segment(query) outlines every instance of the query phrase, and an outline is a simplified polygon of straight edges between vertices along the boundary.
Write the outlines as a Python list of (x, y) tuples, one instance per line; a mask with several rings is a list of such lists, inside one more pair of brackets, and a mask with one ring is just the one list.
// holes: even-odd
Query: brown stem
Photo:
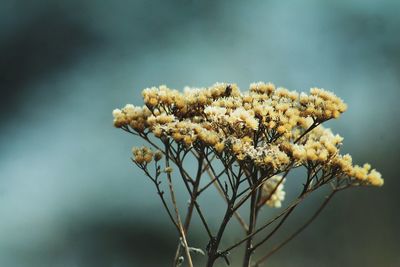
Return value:
[(306, 192), (305, 194), (299, 197), (295, 200), (283, 211), (275, 217), (273, 218), (253, 232), (252, 234), (248, 235), (241, 240), (232, 245), (221, 252), (222, 253), (226, 253), (242, 244), (243, 243), (247, 241), (247, 239), (252, 237), (260, 232), (276, 221), (287, 213), (293, 208), (297, 206), (303, 200), (306, 195), (310, 193), (311, 192)]
[[(210, 186), (213, 184), (215, 185), (217, 184), (216, 180), (220, 178), (225, 172), (225, 171), (220, 172), (217, 176), (214, 176), (210, 171), (208, 167), (205, 171), (207, 172), (210, 178), (210, 180), (204, 187), (200, 189), (198, 193), (199, 195), (204, 191)], [(221, 193), (223, 194), (222, 190)]]
[[(177, 223), (173, 217), (171, 212), (168, 206), (164, 197), (164, 192), (161, 190), (160, 185), (160, 181), (158, 181), (159, 173), (157, 172), (155, 178), (152, 177), (148, 171), (144, 168), (140, 166), (139, 166), (151, 180), (155, 185), (156, 187), (157, 193), (159, 196), (161, 200), (165, 210), (166, 210), (169, 217), (172, 222), (179, 232), (179, 228)], [(157, 170), (157, 166), (156, 169)]]
[[(174, 207), (176, 219), (179, 230), (180, 235), (182, 239), (182, 241), (184, 245), (185, 252), (187, 259), (189, 267), (193, 267), (193, 265), (187, 241), (185, 231), (183, 227), (178, 208), (177, 206), (175, 194), (173, 188), (171, 174), (170, 172), (167, 172), (167, 178), (168, 180), (170, 193), (172, 202)], [(169, 161), (169, 142), (168, 140), (165, 144), (165, 152), (166, 150), (165, 160), (166, 168), (170, 168)], [(175, 265), (175, 260), (174, 263)]]
[(323, 203), (321, 205), (309, 220), (308, 220), (297, 230), (287, 238), (281, 243), (276, 246), (269, 252), (264, 256), (258, 260), (256, 262), (254, 266), (255, 267), (257, 267), (264, 262), (272, 255), (281, 248), (294, 238), (310, 225), (318, 216), (326, 206), (332, 198), (337, 191), (338, 190), (333, 190), (325, 199)]
[[(222, 189), (217, 182), (216, 182), (214, 177), (210, 170), (207, 170), (208, 175), (209, 175), (212, 180), (215, 187), (223, 199), (228, 203), (229, 201), (225, 196), (225, 195)], [(234, 215), (236, 219), (237, 219), (239, 223), (246, 232), (248, 231), (248, 227), (246, 223), (239, 213), (238, 211), (234, 211)]]
[[(296, 206), (291, 207), (289, 210), (284, 216), (282, 219), (269, 234), (253, 247), (253, 251), (255, 250), (261, 245), (267, 241), (280, 229), (283, 224), (294, 210)], [(306, 193), (308, 190), (310, 182), (311, 184), (311, 179), (310, 179), (312, 172), (310, 171), (308, 171), (307, 178), (307, 180), (304, 186), (303, 190), (300, 195), (300, 197)], [(281, 182), (283, 180), (282, 178)]]
[[(191, 197), (187, 212), (187, 213), (183, 227), (185, 234), (189, 233), (188, 232), (192, 216), (195, 205), (196, 199), (198, 195), (198, 193), (201, 177), (203, 172), (202, 169), (204, 157), (204, 153), (200, 153), (200, 157), (198, 159), (198, 169), (193, 187), (193, 189), (191, 193)], [(177, 249), (176, 251), (174, 260), (175, 264), (177, 263), (180, 255), (181, 242), (178, 242)], [(186, 177), (182, 177), (183, 179)]]
[(227, 202), (227, 206), (224, 217), (219, 228), (218, 232), (216, 237), (211, 239), (208, 246), (207, 245), (208, 258), (206, 267), (212, 267), (215, 261), (218, 257), (224, 256), (227, 254), (225, 253), (221, 253), (218, 249), (220, 243), (224, 232), (229, 221), (233, 215), (234, 213), (233, 206), (236, 199), (237, 190), (238, 190), (239, 183), (235, 183), (237, 184), (232, 193), (232, 198)]
[(313, 121), (315, 122), (302, 134), (294, 141), (294, 145), (295, 144), (299, 141), (300, 141), (302, 137), (303, 137), (315, 128), (321, 124), (318, 122)]
[(232, 215), (231, 211), (230, 213), (231, 208), (231, 204), (229, 203), (228, 202), (228, 206), (221, 224), (220, 226), (216, 237), (211, 239), (209, 244), (208, 247), (208, 258), (206, 266), (208, 267), (212, 267), (213, 266), (215, 261), (220, 255), (218, 254), (218, 250), (219, 244), (228, 222)]
[[(257, 194), (255, 194), (259, 191), (257, 191), (251, 195), (250, 206), (249, 227), (247, 233), (247, 235), (251, 235), (253, 232), (255, 227), (256, 221), (257, 198)], [(252, 237), (251, 237), (247, 239), (245, 248), (245, 252), (243, 262), (243, 267), (248, 267), (250, 266), (252, 251), (253, 253), (252, 246)]]
[[(210, 239), (212, 236), (210, 229), (200, 208), (196, 200), (194, 200), (194, 205), (203, 225), (205, 228)], [(176, 164), (176, 165), (178, 168), (182, 177), (186, 176), (187, 175), (185, 171), (182, 166), (182, 165), (178, 160)], [(185, 180), (187, 179), (183, 179), (185, 185), (187, 189), (190, 196), (192, 196), (192, 191), (191, 191), (187, 181)]]
[(257, 248), (271, 238), (279, 229), (290, 215), (293, 211), (295, 208), (295, 206), (288, 210), (288, 211), (281, 220), (269, 234), (258, 243), (255, 246), (254, 244), (253, 250), (257, 249)]

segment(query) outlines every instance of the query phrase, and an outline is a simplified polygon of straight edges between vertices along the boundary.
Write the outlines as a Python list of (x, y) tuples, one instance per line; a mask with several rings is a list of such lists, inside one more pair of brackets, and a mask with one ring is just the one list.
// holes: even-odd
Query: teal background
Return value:
[[(144, 144), (140, 140), (112, 127), (111, 111), (128, 103), (141, 104), (141, 88), (163, 84), (180, 89), (186, 86), (206, 86), (218, 82), (235, 82), (244, 90), (253, 81), (269, 81), (292, 90), (305, 91), (315, 86), (333, 91), (348, 103), (350, 109), (338, 120), (328, 124), (345, 138), (343, 151), (352, 153), (355, 163), (369, 162), (382, 172), (385, 182), (384, 188), (358, 188), (341, 193), (310, 228), (271, 259), (268, 266), (400, 266), (399, 203), (399, 168), (400, 26), (400, 2), (371, 0), (326, 1), (219, 1), (161, 1), (76, 1), (5, 1), (0, 2), (0, 80), (1, 84), (0, 127), (0, 266), (19, 267), (77, 267), (170, 266), (176, 241), (176, 235), (150, 183), (129, 159), (132, 146)], [(224, 208), (217, 195), (211, 194), (202, 200), (213, 226)], [(305, 219), (316, 207), (321, 194), (306, 203), (293, 216), (283, 234)], [(196, 220), (192, 230), (192, 245), (204, 248), (206, 241), (201, 227)], [(240, 232), (234, 223), (222, 245), (229, 245)], [(180, 186), (177, 192), (183, 204), (188, 197)], [(232, 266), (241, 266), (235, 259), (243, 252), (239, 250), (233, 255)], [(261, 248), (266, 251), (273, 243)]]

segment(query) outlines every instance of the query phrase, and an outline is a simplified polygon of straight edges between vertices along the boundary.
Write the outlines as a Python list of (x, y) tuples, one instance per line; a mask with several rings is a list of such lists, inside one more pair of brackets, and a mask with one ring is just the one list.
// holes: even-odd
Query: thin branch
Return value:
[[(247, 235), (251, 235), (253, 233), (256, 223), (257, 203), (257, 194), (258, 190), (252, 194), (250, 202), (249, 226), (248, 228)], [(253, 251), (252, 237), (250, 237), (246, 240), (246, 244), (243, 262), (243, 267), (248, 267), (250, 263), (251, 259), (251, 255)]]
[[(216, 156), (216, 155), (215, 153), (209, 161), (208, 160), (209, 164), (208, 162), (204, 167), (201, 172), (201, 174), (204, 174), (207, 170), (209, 167), (209, 166), (215, 158)], [(208, 157), (208, 155), (205, 156)]]
[(214, 237), (213, 236), (205, 218), (201, 210), (199, 205), (195, 199), (194, 203), (196, 210), (204, 226), (209, 237), (210, 238)]
[(300, 141), (302, 137), (303, 137), (310, 132), (315, 128), (321, 124), (319, 123), (314, 121), (312, 125), (295, 140), (294, 143), (295, 144), (299, 141)]
[(293, 211), (294, 210), (296, 206), (295, 206), (290, 209), (289, 210), (284, 216), (281, 220), (269, 234), (258, 243), (255, 246), (254, 244), (253, 250), (257, 249), (258, 247), (264, 243), (276, 233), (286, 220)]
[[(270, 178), (278, 174), (278, 172), (274, 172), (274, 173), (266, 175), (258, 180), (257, 184), (256, 184), (251, 187), (249, 187), (239, 194), (238, 196), (242, 195), (250, 189), (252, 190), (245, 196), (240, 199), (233, 209), (236, 210), (242, 206), (252, 194), (262, 186), (264, 182), (265, 182)], [(293, 161), (286, 167), (285, 174), (286, 175), (291, 170), (295, 162)]]
[(264, 256), (258, 260), (256, 262), (254, 266), (254, 267), (258, 267), (264, 262), (272, 255), (281, 248), (294, 238), (310, 225), (318, 216), (326, 206), (332, 198), (337, 191), (335, 190), (334, 190), (327, 196), (321, 205), (309, 220), (308, 220), (297, 230), (281, 243), (276, 246), (269, 252)]
[(258, 202), (257, 205), (257, 211), (259, 211), (261, 207), (263, 207), (271, 198), (275, 193), (278, 188), (283, 182), (287, 175), (288, 175), (289, 171), (287, 171), (282, 177), (279, 182), (278, 182), (274, 188), (266, 198), (262, 199), (262, 201)]
[[(198, 169), (194, 183), (192, 192), (191, 193), (189, 189), (190, 196), (190, 201), (187, 212), (184, 224), (183, 229), (186, 235), (188, 232), (189, 228), (192, 217), (193, 211), (198, 193), (198, 192), (200, 181), (202, 174), (203, 157), (201, 154), (198, 160)], [(175, 261), (177, 264), (180, 254), (181, 242), (179, 242), (177, 246), (176, 252), (175, 255)], [(178, 161), (183, 162), (184, 158), (183, 156), (181, 160)], [(183, 179), (186, 177), (182, 177)], [(177, 157), (179, 156), (178, 154)]]
[[(169, 217), (172, 222), (179, 232), (179, 228), (177, 223), (173, 217), (173, 216), (166, 202), (164, 197), (164, 193), (160, 188), (161, 181), (158, 181), (159, 174), (156, 167), (156, 176), (154, 179), (147, 170), (146, 168), (137, 164), (138, 167), (142, 169), (145, 173), (151, 180), (155, 185), (156, 187), (157, 193), (159, 196), (165, 209), (166, 210)], [(135, 164), (137, 163), (133, 161)]]
[[(189, 267), (193, 267), (193, 265), (187, 241), (185, 232), (183, 228), (178, 208), (177, 206), (175, 194), (173, 188), (171, 174), (170, 172), (167, 172), (167, 177), (169, 185), (169, 188), (173, 205), (175, 210), (176, 219), (179, 230), (182, 240), (184, 244), (185, 253), (187, 258)], [(166, 168), (170, 168), (169, 161), (169, 143), (165, 143), (166, 149), (166, 153), (165, 160)]]
[[(211, 163), (209, 162), (208, 158), (205, 158), (208, 164), (209, 168), (206, 170), (210, 177), (212, 180), (212, 177), (216, 177), (217, 176), (216, 172), (213, 167)], [(221, 189), (223, 188), (223, 187), (220, 180), (219, 179), (215, 179), (215, 180), (218, 184)], [(225, 199), (228, 200), (229, 198), (226, 192), (223, 192), (224, 194)], [(222, 171), (226, 172), (225, 169)], [(212, 176), (210, 176), (210, 174), (212, 174)], [(210, 171), (211, 169), (211, 172)]]
[[(210, 185), (215, 184), (216, 184), (216, 180), (220, 178), (225, 172), (223, 170), (222, 172), (218, 174), (218, 175), (214, 177), (213, 175), (210, 176), (210, 180), (203, 188), (198, 191), (198, 195), (199, 195), (209, 187)], [(210, 175), (210, 171), (208, 169), (204, 170)], [(224, 193), (222, 192), (221, 192), (222, 194)]]
[(266, 223), (253, 232), (252, 234), (248, 235), (241, 240), (232, 245), (221, 252), (222, 253), (226, 253), (242, 244), (243, 243), (247, 241), (247, 239), (252, 237), (260, 232), (276, 221), (290, 211), (291, 209), (296, 207), (310, 192), (306, 192), (306, 193), (302, 195), (295, 200), (284, 210), (278, 215), (270, 220)]
[[(212, 236), (212, 234), (203, 214), (202, 213), (197, 201), (194, 201), (194, 205), (198, 214), (199, 214), (201, 220), (203, 225), (205, 228), (209, 237), (211, 238)], [(183, 177), (187, 174), (184, 173), (186, 173), (181, 164), (178, 159), (176, 165), (178, 168), (182, 177)], [(193, 194), (190, 188), (185, 179), (183, 179), (186, 187), (190, 196)]]
[[(224, 193), (222, 189), (219, 185), (219, 184), (214, 181), (217, 179), (213, 179), (213, 175), (208, 169), (207, 172), (208, 174), (212, 180), (215, 187), (221, 196), (225, 201), (227, 203), (230, 201), (226, 198)], [(240, 212), (234, 211), (234, 215), (235, 217), (238, 221), (241, 226), (244, 230), (246, 233), (248, 230), (248, 226), (244, 220), (239, 213)]]

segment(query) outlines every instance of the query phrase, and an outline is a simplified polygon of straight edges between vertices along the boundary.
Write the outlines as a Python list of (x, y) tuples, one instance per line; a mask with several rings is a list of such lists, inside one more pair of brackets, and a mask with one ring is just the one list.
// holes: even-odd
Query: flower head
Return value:
[(269, 178), (263, 185), (262, 190), (263, 197), (265, 204), (271, 207), (278, 208), (282, 207), (282, 202), (284, 199), (286, 194), (284, 190), (283, 191), (284, 187), (285, 179), (281, 176), (276, 176)]
[[(122, 108), (113, 110), (114, 125), (119, 128), (128, 129), (142, 136), (153, 133), (156, 138), (172, 140), (186, 149), (197, 149), (208, 148), (221, 156), (225, 155), (232, 156), (239, 164), (253, 166), (264, 172), (268, 171), (277, 173), (294, 166), (316, 166), (338, 179), (342, 178), (354, 185), (367, 185), (380, 186), (384, 184), (381, 174), (367, 164), (362, 166), (353, 165), (351, 156), (339, 153), (344, 138), (319, 125), (328, 120), (338, 118), (347, 108), (346, 104), (333, 93), (317, 88), (311, 88), (309, 94), (293, 91), (283, 88), (277, 88), (271, 83), (258, 82), (251, 84), (247, 92), (242, 93), (235, 84), (218, 83), (206, 88), (185, 88), (183, 93), (163, 85), (144, 89), (142, 93), (144, 106), (138, 107), (129, 104)], [(152, 152), (142, 148), (134, 150), (135, 161), (139, 163), (149, 163), (153, 158)], [(159, 161), (160, 155), (156, 154), (155, 159)]]

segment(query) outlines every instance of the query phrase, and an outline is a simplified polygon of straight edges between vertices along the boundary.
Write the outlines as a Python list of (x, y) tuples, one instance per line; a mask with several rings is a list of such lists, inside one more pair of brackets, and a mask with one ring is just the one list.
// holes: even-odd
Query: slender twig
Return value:
[(264, 238), (261, 241), (254, 245), (253, 250), (257, 249), (257, 248), (268, 240), (276, 233), (286, 220), (293, 211), (294, 210), (296, 206), (295, 206), (290, 209), (289, 210), (283, 217), (280, 221), (270, 233)]
[[(212, 165), (209, 161), (207, 157), (205, 158), (208, 164), (209, 168), (207, 169), (207, 173), (210, 174), (210, 170), (211, 170), (212, 176), (209, 175), (212, 180), (211, 176), (212, 177), (214, 177), (219, 176), (216, 173), (216, 172)], [(220, 179), (216, 179), (215, 181), (216, 181), (221, 189), (223, 188), (223, 184), (222, 186)], [(223, 191), (225, 199), (229, 199), (228, 194), (227, 196), (227, 192)], [(222, 171), (226, 172), (225, 170)]]
[(300, 141), (302, 137), (303, 137), (315, 128), (321, 124), (319, 122), (315, 122), (315, 120), (312, 125), (299, 136), (294, 142), (295, 145), (298, 141)]
[(226, 208), (225, 214), (221, 223), (218, 231), (216, 237), (212, 238), (209, 243), (208, 256), (208, 258), (206, 266), (208, 267), (212, 267), (215, 261), (218, 257), (222, 255), (218, 250), (219, 245), (223, 234), (230, 219), (232, 215), (231, 209), (232, 205), (231, 200), (227, 205), (227, 210)]
[[(207, 171), (208, 174), (212, 180), (215, 187), (221, 196), (225, 201), (227, 204), (229, 200), (226, 198), (224, 193), (222, 189), (223, 188), (220, 188), (219, 184), (214, 181), (217, 179), (213, 178), (213, 174), (208, 170)], [(243, 229), (247, 232), (248, 230), (248, 226), (244, 220), (241, 216), (238, 211), (234, 211), (234, 215)]]
[[(263, 177), (258, 179), (257, 183), (255, 186), (251, 187), (249, 187), (242, 192), (237, 196), (239, 196), (250, 190), (250, 192), (239, 200), (239, 201), (235, 206), (233, 209), (236, 210), (246, 202), (248, 198), (250, 198), (252, 194), (262, 186), (265, 181), (266, 181), (275, 175), (279, 173), (280, 172), (275, 172), (271, 174), (268, 171), (267, 174)], [(287, 165), (286, 169), (284, 170), (285, 174), (286, 175), (292, 168), (294, 164), (294, 161), (291, 162), (291, 163)]]
[[(175, 193), (174, 192), (172, 182), (171, 173), (172, 172), (168, 171), (167, 176), (171, 198), (175, 211), (176, 219), (180, 234), (181, 237), (185, 247), (184, 247), (189, 267), (193, 267), (193, 265), (186, 236), (181, 220), (179, 212), (176, 201)], [(165, 143), (166, 148), (166, 152), (165, 161), (166, 168), (170, 168), (169, 161), (169, 143)], [(174, 263), (175, 265), (175, 260)]]
[[(198, 195), (199, 195), (204, 191), (210, 186), (213, 184), (216, 184), (216, 180), (220, 178), (225, 172), (223, 170), (221, 173), (214, 177), (212, 174), (210, 177), (211, 179), (210, 180), (205, 186), (198, 191)], [(209, 174), (210, 174), (210, 172), (207, 168), (205, 171)], [(223, 192), (222, 193), (223, 195)]]
[(325, 199), (321, 205), (309, 220), (308, 220), (297, 230), (282, 242), (276, 246), (269, 252), (264, 256), (258, 260), (256, 262), (254, 266), (255, 267), (257, 267), (264, 262), (272, 255), (281, 248), (294, 238), (310, 225), (318, 216), (326, 206), (332, 198), (337, 191), (333, 190)]
[(204, 157), (204, 153), (201, 153), (199, 158), (198, 159), (198, 168), (194, 183), (188, 210), (187, 219), (184, 226), (186, 232), (188, 230), (190, 222), (192, 215), (194, 204), (198, 195), (198, 192), (201, 178), (202, 174), (202, 169)]
[[(205, 221), (205, 217), (202, 212), (199, 205), (195, 199), (194, 204), (194, 205), (199, 216), (203, 225), (206, 230), (209, 237), (211, 238), (212, 236), (212, 234), (206, 220)], [(179, 160), (177, 166), (180, 173), (183, 178), (186, 174), (184, 173), (186, 173), (182, 166), (182, 164), (179, 164)], [(183, 179), (186, 187), (190, 196), (192, 196), (192, 192), (189, 186), (185, 180), (186, 179)]]
[[(200, 181), (202, 175), (203, 157), (201, 153), (199, 160), (198, 158), (198, 169), (194, 183), (192, 192), (191, 193), (189, 192), (191, 196), (190, 201), (187, 212), (183, 228), (183, 229), (186, 235), (187, 234), (189, 229), (190, 224), (197, 196), (198, 196), (198, 192)], [(181, 242), (178, 242), (177, 249), (175, 255), (175, 262), (177, 262), (179, 258), (180, 254)], [(184, 159), (182, 158), (183, 159), (179, 161), (181, 161)]]
[[(249, 226), (248, 228), (247, 235), (251, 235), (253, 233), (255, 226), (256, 222), (257, 198), (257, 194), (256, 192), (252, 194), (250, 202)], [(249, 237), (246, 241), (245, 252), (243, 262), (243, 267), (248, 267), (250, 263), (251, 259), (251, 255), (253, 251), (252, 237)]]
[(265, 204), (266, 203), (270, 200), (277, 190), (278, 188), (283, 182), (287, 175), (288, 175), (289, 171), (287, 171), (282, 177), (271, 192), (270, 193), (270, 194), (259, 202), (257, 202), (257, 211), (259, 211)]
[(179, 232), (179, 228), (177, 223), (173, 217), (171, 212), (168, 206), (164, 197), (164, 191), (161, 190), (160, 186), (161, 182), (159, 180), (158, 182), (159, 173), (156, 167), (156, 176), (154, 179), (145, 167), (138, 165), (138, 167), (142, 169), (146, 175), (147, 176), (148, 176), (155, 185), (156, 187), (157, 193), (159, 196), (165, 209), (166, 210), (169, 217), (172, 222)]
[[(204, 174), (207, 170), (209, 168), (209, 164), (211, 164), (214, 159), (216, 158), (216, 154), (215, 153), (209, 161), (210, 163), (207, 163), (204, 167), (201, 172), (201, 174)], [(208, 157), (208, 155), (205, 156)]]
[[(200, 193), (198, 191), (201, 177), (203, 173), (201, 169), (203, 164), (202, 163), (204, 159), (204, 153), (199, 157), (195, 156), (199, 161), (197, 174), (194, 180), (190, 178), (191, 181), (193, 181), (193, 190), (190, 189), (187, 178), (189, 176), (183, 167), (183, 156), (181, 159), (179, 156), (179, 149), (174, 160), (178, 168), (185, 185), (190, 196), (190, 201), (184, 225), (184, 230), (186, 234), (188, 230), (192, 216), (194, 206), (207, 233), (210, 238), (213, 237), (211, 231), (196, 199)], [(179, 241), (176, 250), (174, 262), (177, 263), (179, 258), (180, 254), (181, 243)]]
[(284, 210), (279, 214), (273, 218), (271, 219), (252, 233), (253, 234), (248, 235), (239, 241), (225, 249), (220, 253), (226, 253), (237, 247), (243, 243), (247, 241), (247, 239), (252, 237), (254, 236), (263, 230), (276, 221), (287, 213), (293, 208), (294, 208), (301, 203), (300, 202), (311, 192), (309, 191), (297, 198)]

